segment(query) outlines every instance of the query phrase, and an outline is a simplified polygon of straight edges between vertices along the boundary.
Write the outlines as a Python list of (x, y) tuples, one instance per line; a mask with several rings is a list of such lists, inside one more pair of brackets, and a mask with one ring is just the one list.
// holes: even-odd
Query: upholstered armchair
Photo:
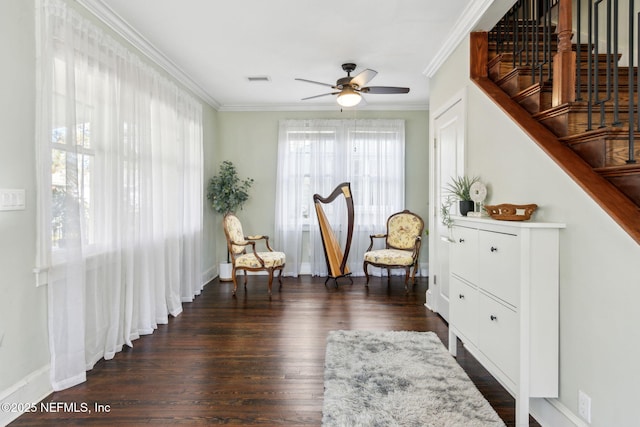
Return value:
[[(368, 266), (371, 265), (387, 269), (388, 280), (390, 280), (390, 270), (402, 268), (406, 270), (405, 279), (405, 291), (408, 292), (408, 285), (411, 268), (413, 267), (412, 282), (415, 283), (415, 276), (418, 265), (424, 223), (421, 217), (407, 210), (390, 215), (387, 221), (387, 230), (385, 234), (378, 234), (370, 235), (371, 244), (364, 255), (363, 269), (365, 273), (367, 287), (369, 280)], [(385, 239), (385, 249), (372, 250), (374, 243), (374, 239)]]
[[(246, 291), (247, 275), (247, 271), (267, 271), (269, 276), (268, 283), (268, 289), (269, 295), (271, 295), (274, 272), (279, 271), (278, 278), (281, 289), (282, 285), (282, 271), (285, 265), (285, 254), (282, 252), (273, 251), (269, 244), (269, 237), (265, 235), (247, 236), (244, 235), (240, 220), (233, 213), (229, 213), (224, 216), (223, 225), (226, 237), (228, 250), (231, 258), (232, 268), (232, 280), (234, 285), (233, 294), (235, 296), (237, 289), (237, 280), (236, 276), (238, 270), (244, 270), (244, 283)], [(256, 252), (256, 241), (264, 240), (267, 251), (261, 252)]]

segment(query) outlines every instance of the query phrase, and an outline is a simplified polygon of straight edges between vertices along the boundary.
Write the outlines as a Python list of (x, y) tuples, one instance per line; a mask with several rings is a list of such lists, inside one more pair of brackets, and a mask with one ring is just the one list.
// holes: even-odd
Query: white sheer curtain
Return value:
[[(348, 178), (351, 182), (354, 201), (355, 217), (351, 251), (348, 261), (348, 265), (354, 276), (364, 275), (362, 267), (365, 252), (370, 243), (369, 235), (385, 232), (387, 219), (390, 215), (405, 209), (405, 120), (357, 120), (348, 122), (347, 136)], [(372, 269), (372, 274), (379, 274), (379, 269)]]
[(279, 124), (279, 134), (276, 203), (276, 235), (274, 239), (287, 255), (285, 275), (297, 276), (300, 272), (301, 263), (310, 256), (314, 259), (322, 259), (324, 263), (313, 263), (314, 274), (326, 274), (327, 270), (321, 245), (319, 253), (316, 243), (319, 238), (319, 232), (312, 232), (310, 239), (310, 252), (303, 254), (303, 232), (312, 229), (317, 229), (317, 220), (311, 197), (316, 193), (326, 196), (342, 181), (335, 182), (336, 176), (346, 169), (344, 157), (338, 147), (338, 136), (342, 131), (339, 120), (282, 120)]
[(48, 271), (49, 323), (52, 387), (57, 391), (85, 381), (85, 373), (101, 358), (109, 359), (140, 335), (152, 333), (156, 327), (182, 311), (182, 302), (192, 300), (202, 289), (201, 274), (202, 198), (202, 107), (198, 102), (96, 26), (62, 0), (42, 0), (38, 5), (37, 39), (39, 47), (38, 125), (36, 147), (38, 159), (38, 270)]
[[(313, 193), (328, 196), (336, 186), (343, 182), (350, 182), (354, 200), (355, 213), (353, 238), (348, 264), (353, 275), (362, 275), (362, 258), (369, 244), (369, 234), (385, 231), (387, 216), (404, 209), (404, 163), (405, 145), (403, 120), (280, 120), (276, 201), (276, 235), (274, 241), (287, 255), (287, 275), (298, 276), (302, 263), (310, 261), (310, 272), (314, 275), (326, 276), (327, 269), (325, 257), (312, 199)], [(346, 224), (345, 206), (339, 199), (323, 208), (335, 233), (344, 248)], [(304, 253), (305, 245), (304, 236), (308, 236), (308, 252)]]

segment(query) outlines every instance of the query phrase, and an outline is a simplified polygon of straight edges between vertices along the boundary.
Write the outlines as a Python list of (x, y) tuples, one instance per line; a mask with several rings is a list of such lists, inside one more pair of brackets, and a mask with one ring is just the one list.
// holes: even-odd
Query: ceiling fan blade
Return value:
[(302, 100), (306, 100), (316, 98), (325, 96), (330, 95), (336, 95), (340, 93), (341, 92), (333, 92), (331, 93), (327, 93), (313, 96), (304, 98), (302, 98)]
[(408, 93), (411, 89), (404, 87), (399, 87), (377, 86), (370, 87), (364, 87), (359, 90), (364, 93), (377, 94), (395, 94)]
[(336, 89), (336, 88), (334, 85), (320, 82), (304, 79), (299, 78), (295, 78), (295, 80), (311, 83), (329, 87)]
[(351, 79), (350, 83), (353, 85), (357, 85), (360, 89), (361, 88), (377, 75), (377, 71), (376, 71), (369, 69), (365, 69), (357, 75)]

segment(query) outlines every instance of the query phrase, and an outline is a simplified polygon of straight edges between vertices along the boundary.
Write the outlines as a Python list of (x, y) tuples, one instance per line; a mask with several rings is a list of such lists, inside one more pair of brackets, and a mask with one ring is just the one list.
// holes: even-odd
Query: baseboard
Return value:
[(588, 424), (571, 411), (557, 399), (530, 399), (530, 413), (538, 422), (543, 427), (588, 427)]
[(437, 308), (435, 302), (435, 295), (430, 288), (426, 291), (425, 298), (425, 302), (424, 304), (427, 308), (435, 313), (437, 313)]
[(417, 274), (421, 277), (428, 277), (429, 275), (429, 264), (427, 263), (420, 263), (419, 268), (419, 274)]
[(212, 266), (205, 270), (202, 274), (202, 282), (203, 286), (207, 284), (213, 280), (214, 278), (218, 276), (217, 266)]
[(2, 409), (0, 412), (0, 426), (5, 426), (17, 418), (24, 412), (19, 409), (32, 405), (35, 405), (47, 396), (53, 392), (50, 380), (50, 366), (46, 365), (26, 377), (22, 380), (0, 393), (0, 405)]

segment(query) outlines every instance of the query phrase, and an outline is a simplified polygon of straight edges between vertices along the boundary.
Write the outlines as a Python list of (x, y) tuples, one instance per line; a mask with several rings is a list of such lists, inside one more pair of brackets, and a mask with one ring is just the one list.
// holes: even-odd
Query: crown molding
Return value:
[(494, 0), (471, 0), (463, 13), (452, 27), (453, 31), (449, 34), (441, 48), (437, 53), (434, 58), (422, 73), (428, 78), (433, 77), (438, 70), (449, 56), (450, 56), (460, 43), (472, 30), (481, 19), (488, 9), (494, 2)]
[(224, 112), (262, 112), (285, 111), (340, 111), (341, 109), (344, 111), (363, 110), (370, 111), (428, 111), (428, 104), (413, 104), (401, 105), (397, 104), (391, 105), (374, 105), (368, 104), (364, 107), (348, 108), (343, 108), (338, 105), (317, 105), (309, 104), (305, 105), (293, 104), (281, 104), (279, 105), (224, 105), (219, 107), (217, 111)]
[(76, 2), (85, 8), (108, 27), (131, 44), (151, 60), (197, 96), (216, 110), (220, 108), (220, 104), (214, 99), (185, 72), (131, 26), (108, 6), (100, 0), (76, 0)]

